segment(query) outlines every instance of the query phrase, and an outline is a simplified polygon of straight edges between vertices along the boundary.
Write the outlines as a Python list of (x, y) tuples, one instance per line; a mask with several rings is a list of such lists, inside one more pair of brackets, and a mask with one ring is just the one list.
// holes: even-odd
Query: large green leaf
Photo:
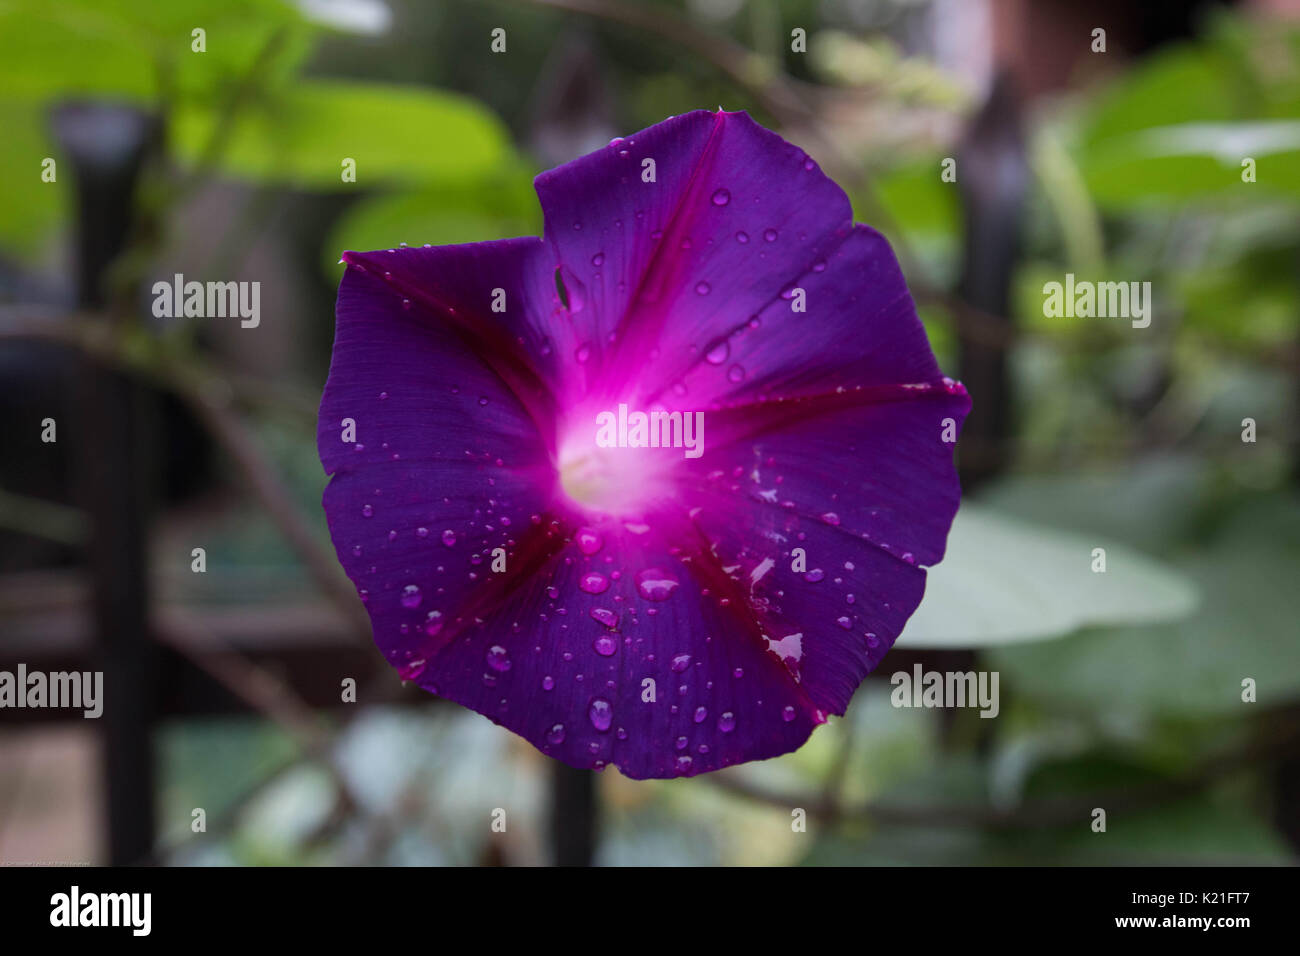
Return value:
[[(147, 4), (132, 0), (11, 0), (0, 4), (0, 85), (8, 97), (45, 100), (71, 96), (93, 96), (147, 100), (188, 95), (207, 96), (222, 84), (244, 76), (258, 64), (258, 83), (265, 86), (303, 61), (314, 31), (304, 23), (293, 4), (280, 0), (228, 0), (222, 4), (184, 0)], [(193, 29), (205, 30), (205, 50), (193, 51)]]
[(6, 141), (0, 152), (0, 177), (7, 185), (4, 201), (0, 203), (0, 243), (6, 252), (28, 254), (37, 253), (45, 236), (67, 211), (73, 170), (66, 167), (58, 169), (58, 179), (52, 183), (42, 181), (42, 161), (47, 157), (58, 159), (60, 155), (52, 143), (43, 109), (31, 103), (0, 102), (0, 122)]
[[(1079, 535), (1031, 525), (967, 503), (954, 520), (944, 561), (929, 571), (925, 597), (900, 637), (900, 646), (908, 648), (978, 647), (1058, 637), (1091, 625), (1153, 622), (1181, 618), (1195, 608), (1195, 592), (1184, 578), (1128, 548), (1100, 537)], [(1105, 548), (1106, 572), (1093, 572), (1093, 549)]]
[[(444, 184), (473, 182), (497, 171), (511, 156), (506, 129), (488, 109), (466, 97), (416, 87), (319, 79), (298, 83), (276, 96), (251, 103), (228, 130), (222, 131), (221, 171), (236, 178), (322, 190), (353, 190), (394, 183), (421, 184), (436, 181)], [(193, 107), (179, 110), (172, 128), (175, 150), (183, 160), (196, 161), (220, 129), (221, 113), (213, 108)], [(343, 159), (356, 160), (356, 183), (342, 181)]]
[[(1065, 641), (993, 650), (988, 660), (1019, 693), (1054, 707), (1098, 713), (1126, 713), (1188, 717), (1212, 715), (1245, 715), (1254, 707), (1275, 707), (1300, 698), (1300, 641), (1296, 641), (1300, 607), (1300, 503), (1281, 497), (1262, 497), (1245, 506), (1220, 529), (1211, 546), (1180, 561), (1180, 569), (1199, 584), (1204, 603), (1195, 616), (1179, 623), (1089, 631)], [(1243, 703), (1241, 681), (1249, 677), (1257, 682), (1258, 704)]]
[[(1264, 71), (1256, 58), (1242, 57), (1229, 39), (1230, 30), (1220, 27), (1199, 43), (1176, 46), (1148, 57), (1111, 85), (1090, 108), (1073, 151), (1095, 202), (1110, 208), (1211, 199), (1238, 203), (1280, 195), (1300, 199), (1300, 153), (1290, 75), (1295, 73), (1295, 54), (1282, 47), (1268, 51), (1274, 66)], [(1242, 183), (1242, 160), (1248, 157), (1257, 161), (1256, 183)], [(1256, 37), (1256, 47), (1269, 38)]]
[(540, 207), (531, 184), (531, 171), (521, 165), (509, 167), (477, 183), (452, 189), (440, 187), (375, 196), (350, 207), (329, 234), (322, 255), (326, 267), (334, 265), (341, 251), (390, 248), (402, 243), (440, 245), (490, 240), (525, 235), (540, 235), (542, 225)]

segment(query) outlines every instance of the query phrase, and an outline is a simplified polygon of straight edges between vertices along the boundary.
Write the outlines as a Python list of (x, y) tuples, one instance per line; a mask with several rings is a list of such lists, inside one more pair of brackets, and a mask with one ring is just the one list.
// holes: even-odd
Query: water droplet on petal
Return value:
[(717, 722), (717, 726), (720, 732), (725, 733), (730, 733), (735, 729), (736, 723), (734, 713), (728, 711), (720, 715)]
[(614, 611), (604, 608), (593, 608), (589, 613), (592, 618), (608, 628), (613, 629), (617, 627), (618, 621), (618, 616)]
[(739, 231), (735, 234), (735, 238), (738, 243), (745, 244), (749, 242), (749, 235), (743, 231)]
[(729, 344), (726, 340), (720, 340), (710, 347), (706, 353), (705, 358), (708, 363), (714, 365), (721, 365), (729, 356), (730, 349)]
[(702, 706), (698, 706), (693, 715), (693, 721), (697, 724), (702, 723), (707, 717), (707, 709)]
[(833, 526), (838, 526), (840, 523), (840, 518), (835, 512), (826, 512), (821, 515), (821, 520), (826, 523)]
[(603, 545), (603, 540), (597, 532), (589, 528), (582, 528), (577, 533), (575, 538), (582, 553), (589, 556), (598, 552)]
[(448, 547), (453, 547), (456, 543), (456, 533), (452, 530), (448, 529), (443, 531), (441, 535), (441, 540), (444, 545)]
[(507, 650), (499, 645), (494, 645), (486, 652), (486, 660), (489, 667), (493, 670), (499, 672), (507, 672), (512, 666)]
[(696, 293), (701, 296), (708, 295), (711, 290), (711, 286), (708, 282), (702, 281), (695, 286)]
[(814, 583), (818, 582), (824, 579), (824, 571), (821, 569), (815, 569), (807, 571), (803, 576), (805, 580)]
[(365, 504), (362, 509), (362, 513), (363, 517), (369, 518), (373, 516), (374, 512), (373, 508), (370, 504)]
[(554, 745), (559, 745), (565, 740), (565, 729), (563, 723), (556, 723), (549, 731), (546, 738), (548, 743)]
[(657, 602), (667, 600), (678, 587), (680, 583), (661, 568), (648, 568), (636, 574), (636, 581), (638, 592), (644, 599)]
[(420, 592), (420, 588), (414, 584), (410, 584), (404, 587), (400, 599), (401, 606), (411, 609), (418, 607), (422, 601), (422, 596)]
[(604, 252), (595, 254), (591, 259), (592, 266), (598, 267), (602, 266), (605, 260)]
[(608, 700), (599, 697), (593, 699), (589, 706), (589, 718), (594, 728), (600, 732), (605, 732), (610, 729), (612, 722), (612, 706)]
[(604, 575), (594, 572), (589, 572), (581, 577), (579, 581), (579, 586), (584, 592), (592, 594), (600, 594), (609, 588), (609, 580)]
[(774, 242), (778, 237), (777, 229), (769, 228), (764, 231), (763, 238), (768, 242)]
[(691, 654), (677, 654), (671, 659), (670, 668), (674, 673), (680, 673), (686, 670), (692, 661)]
[(724, 188), (720, 188), (713, 193), (711, 199), (714, 206), (724, 206), (729, 203), (731, 196), (728, 190)]
[(738, 383), (744, 380), (745, 376), (745, 370), (740, 364), (734, 364), (728, 369), (727, 376), (728, 380), (733, 383)]
[(618, 646), (617, 640), (613, 637), (607, 634), (602, 634), (593, 641), (593, 649), (600, 655), (604, 657), (611, 657), (616, 653)]
[(795, 707), (788, 705), (782, 710), (782, 717), (785, 722), (790, 722), (794, 720), (796, 715)]
[(576, 361), (580, 364), (586, 363), (590, 358), (591, 352), (591, 348), (589, 344), (584, 343), (575, 350), (574, 356)]

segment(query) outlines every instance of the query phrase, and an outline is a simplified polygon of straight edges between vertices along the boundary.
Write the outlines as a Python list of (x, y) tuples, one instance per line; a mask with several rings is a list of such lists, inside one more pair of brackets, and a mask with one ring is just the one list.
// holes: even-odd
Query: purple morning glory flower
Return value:
[(336, 551), (371, 615), (376, 643), (403, 678), (479, 712), (569, 765), (598, 769), (611, 764), (635, 778), (689, 775), (793, 751), (831, 714), (842, 714), (865, 675), (881, 661), (922, 597), (926, 567), (940, 560), (959, 498), (951, 445), (970, 404), (964, 388), (941, 375), (888, 242), (853, 219), (846, 195), (801, 151), (738, 112), (680, 115), (536, 178), (546, 235), (463, 245), (345, 253), (332, 364), (321, 407), (317, 442), (330, 482), (323, 501)]

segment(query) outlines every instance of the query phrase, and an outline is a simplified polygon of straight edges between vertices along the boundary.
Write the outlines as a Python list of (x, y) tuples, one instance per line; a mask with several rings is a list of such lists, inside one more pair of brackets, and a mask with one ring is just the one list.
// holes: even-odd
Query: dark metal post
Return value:
[(957, 292), (960, 298), (983, 313), (980, 323), (962, 321), (959, 332), (959, 375), (972, 396), (973, 408), (963, 427), (958, 456), (963, 489), (968, 492), (1003, 467), (1013, 429), (1006, 347), (1014, 327), (1009, 314), (1011, 283), (1020, 248), (1024, 205), (1029, 176), (1022, 133), (1019, 99), (1010, 75), (1002, 72), (995, 81), (989, 97), (972, 122), (958, 154), (958, 180), (964, 216), (963, 267)]
[(591, 866), (595, 856), (598, 803), (596, 791), (596, 775), (594, 771), (572, 768), (557, 761), (554, 766), (552, 789), (552, 832), (556, 866)]
[[(146, 553), (151, 480), (147, 396), (139, 385), (90, 360), (79, 365), (73, 438), (75, 483), (90, 523), (87, 563), (93, 584), (93, 618), (104, 677), (101, 727), (105, 781), (109, 864), (122, 865), (145, 859), (153, 849), (155, 823), (152, 724), (157, 701), (157, 649), (149, 634)], [(95, 104), (69, 104), (54, 111), (53, 131), (75, 172), (77, 191), (77, 295), (81, 308), (102, 310), (112, 306), (106, 284), (109, 268), (126, 246), (131, 229), (134, 186), (155, 137), (155, 124), (149, 116), (129, 107)], [(129, 313), (120, 311), (108, 321), (124, 320)]]

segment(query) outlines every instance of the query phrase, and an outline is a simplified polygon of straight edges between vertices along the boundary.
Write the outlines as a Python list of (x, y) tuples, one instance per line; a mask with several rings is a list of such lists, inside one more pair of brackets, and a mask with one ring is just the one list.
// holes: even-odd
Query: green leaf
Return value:
[[(1278, 707), (1300, 698), (1300, 642), (1296, 642), (1296, 623), (1300, 616), (1300, 504), (1283, 497), (1259, 497), (1228, 518), (1209, 548), (1182, 559), (1179, 569), (1198, 584), (1204, 601), (1196, 615), (1181, 623), (1090, 631), (1068, 640), (992, 651), (989, 662), (1020, 693), (1054, 708), (1099, 713), (1127, 712), (1147, 716), (1200, 717), (1211, 715), (1241, 715), (1253, 706)], [(1257, 681), (1258, 705), (1242, 703), (1242, 679)]]
[[(1110, 87), (1090, 110), (1074, 152), (1094, 201), (1107, 208), (1174, 203), (1197, 199), (1252, 201), (1280, 195), (1300, 199), (1300, 149), (1293, 109), (1288, 104), (1286, 82), (1257, 72), (1258, 65), (1236, 54), (1220, 37), (1198, 44), (1185, 44), (1148, 57)], [(1257, 160), (1257, 182), (1243, 184), (1241, 162), (1246, 156)], [(1271, 72), (1285, 76), (1285, 62)]]
[[(929, 571), (925, 597), (900, 637), (900, 646), (911, 648), (979, 647), (1058, 637), (1091, 625), (1163, 621), (1183, 617), (1195, 608), (1195, 592), (1184, 578), (1122, 545), (1093, 536), (1082, 536), (1035, 526), (969, 504), (962, 507), (952, 527), (944, 560)], [(1092, 571), (1094, 548), (1105, 547), (1106, 573)]]
[(355, 204), (342, 216), (327, 238), (321, 258), (328, 270), (332, 269), (341, 251), (390, 248), (402, 243), (439, 245), (491, 240), (526, 235), (540, 235), (542, 225), (540, 207), (532, 187), (530, 171), (521, 166), (512, 166), (474, 185), (454, 189), (438, 188), (376, 196)]
[[(505, 128), (491, 112), (472, 99), (443, 92), (407, 86), (319, 79), (297, 83), (279, 95), (249, 104), (222, 138), (221, 171), (236, 178), (321, 190), (352, 190), (387, 184), (462, 183), (476, 182), (498, 170), (512, 156)], [(202, 155), (218, 129), (219, 110), (192, 106), (178, 111), (172, 130), (177, 155), (192, 164)], [(343, 159), (356, 160), (356, 183), (342, 181)]]
[(58, 177), (52, 184), (42, 181), (42, 162), (47, 157), (60, 159), (49, 134), (43, 109), (33, 104), (6, 102), (0, 105), (0, 126), (5, 132), (5, 148), (0, 150), (0, 179), (10, 185), (0, 206), (0, 243), (7, 251), (27, 255), (38, 254), (46, 234), (66, 215), (73, 169), (63, 165), (56, 166)]
[[(314, 31), (305, 25), (293, 4), (278, 0), (230, 0), (219, 5), (182, 0), (146, 5), (133, 0), (66, 0), (54, 4), (39, 0), (13, 0), (0, 6), (0, 85), (10, 98), (44, 100), (74, 96), (97, 96), (151, 101), (162, 94), (207, 96), (220, 85), (243, 75), (259, 59), (271, 37), (279, 35), (278, 52), (269, 72), (260, 78), (264, 84), (284, 75), (304, 60)], [(204, 53), (192, 50), (192, 30), (202, 27), (206, 32)]]

